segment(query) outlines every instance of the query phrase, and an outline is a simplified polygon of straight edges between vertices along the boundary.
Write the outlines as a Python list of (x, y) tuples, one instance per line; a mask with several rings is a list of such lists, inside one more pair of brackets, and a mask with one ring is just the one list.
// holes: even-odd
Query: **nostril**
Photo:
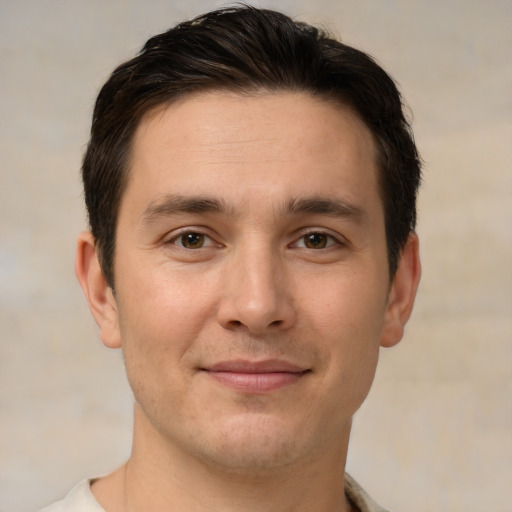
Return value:
[[(245, 323), (239, 320), (232, 320), (228, 322), (229, 327), (231, 328), (235, 328), (246, 327)], [(285, 323), (281, 320), (277, 320), (270, 322), (267, 327), (279, 327), (283, 325)]]

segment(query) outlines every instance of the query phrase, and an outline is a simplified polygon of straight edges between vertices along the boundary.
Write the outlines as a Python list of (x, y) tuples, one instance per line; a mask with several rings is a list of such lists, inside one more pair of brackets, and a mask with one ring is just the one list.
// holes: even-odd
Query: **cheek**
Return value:
[(168, 286), (155, 288), (148, 286), (137, 289), (142, 292), (139, 300), (127, 300), (120, 305), (119, 312), (123, 353), (128, 381), (136, 401), (154, 425), (162, 427), (166, 424), (168, 411), (179, 409), (182, 401), (186, 394), (189, 383), (190, 370), (186, 364), (187, 356), (194, 344), (200, 325), (192, 304), (185, 301), (186, 297), (174, 294)]
[(368, 392), (374, 376), (378, 358), (386, 304), (386, 284), (378, 275), (366, 272), (363, 276), (354, 272), (349, 275), (333, 275), (316, 283), (320, 285), (323, 293), (304, 295), (303, 301), (308, 307), (304, 309), (305, 323), (312, 327), (312, 334), (322, 353), (326, 379), (334, 389), (333, 397), (337, 400), (342, 398), (353, 403), (349, 408), (358, 407)]
[(171, 277), (164, 272), (155, 272), (153, 276), (134, 273), (129, 285), (119, 290), (120, 301), (118, 303), (120, 326), (123, 343), (123, 350), (129, 377), (132, 381), (143, 375), (145, 379), (151, 379), (151, 374), (156, 379), (173, 379), (171, 369), (186, 363), (187, 354), (193, 350), (194, 345), (210, 316), (212, 308), (203, 289), (185, 276), (175, 276)]
[(122, 295), (125, 312), (124, 317), (128, 317), (131, 327), (138, 330), (142, 333), (152, 333), (163, 342), (166, 335), (171, 336), (188, 331), (193, 332), (195, 328), (199, 329), (205, 318), (210, 314), (212, 299), (212, 290), (208, 288), (209, 280), (196, 273), (184, 272), (169, 269), (165, 265), (161, 265), (152, 272), (138, 273), (130, 273), (133, 277)]
[[(387, 300), (387, 285), (377, 272), (358, 272), (352, 269), (342, 269), (336, 273), (334, 272), (321, 276), (314, 276), (310, 283), (303, 286), (300, 294), (297, 298), (298, 303), (302, 304), (303, 313), (319, 332), (324, 333), (329, 339), (336, 338), (343, 344), (352, 342), (358, 344), (360, 339), (374, 340), (382, 329)], [(380, 338), (375, 341), (380, 343)]]

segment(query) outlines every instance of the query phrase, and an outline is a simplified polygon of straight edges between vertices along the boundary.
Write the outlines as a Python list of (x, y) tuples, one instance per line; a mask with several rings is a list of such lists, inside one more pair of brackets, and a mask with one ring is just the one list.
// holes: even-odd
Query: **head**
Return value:
[(195, 460), (225, 470), (263, 474), (315, 461), (326, 470), (328, 466), (340, 467), (340, 454), (346, 451), (352, 417), (371, 387), (380, 347), (397, 344), (411, 312), (420, 272), (414, 205), (419, 172), (417, 155), (394, 82), (368, 57), (276, 12), (244, 8), (213, 12), (150, 40), (139, 56), (118, 68), (103, 88), (95, 110), (91, 141), (84, 162), (84, 179), (92, 233), (79, 236), (76, 270), (106, 347), (123, 349), (127, 375), (136, 400), (133, 455), (168, 452), (171, 460)]
[(120, 202), (129, 179), (133, 138), (140, 121), (151, 112), (198, 92), (227, 91), (249, 95), (261, 92), (301, 92), (351, 109), (371, 132), (377, 151), (378, 185), (384, 209), (388, 262), (390, 278), (395, 274), (400, 254), (416, 222), (416, 195), (420, 180), (420, 162), (409, 125), (404, 115), (401, 97), (393, 80), (370, 56), (331, 38), (325, 33), (307, 24), (294, 21), (281, 13), (249, 7), (216, 10), (149, 39), (139, 55), (119, 66), (101, 89), (94, 111), (91, 135), (82, 168), (86, 203), (91, 230), (107, 282), (113, 289), (115, 284), (114, 263), (116, 244), (116, 229)]

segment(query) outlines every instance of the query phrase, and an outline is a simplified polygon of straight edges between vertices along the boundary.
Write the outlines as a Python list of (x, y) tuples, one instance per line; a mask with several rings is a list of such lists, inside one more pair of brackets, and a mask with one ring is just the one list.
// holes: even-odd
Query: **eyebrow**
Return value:
[(179, 213), (221, 213), (228, 215), (233, 211), (224, 201), (209, 197), (197, 196), (166, 195), (151, 202), (146, 208), (141, 216), (142, 223), (146, 224), (159, 217), (169, 216)]
[[(185, 196), (172, 194), (162, 196), (151, 202), (145, 209), (141, 216), (142, 225), (147, 225), (158, 218), (170, 216), (180, 213), (215, 213), (227, 216), (235, 216), (235, 210), (224, 201), (216, 198), (204, 196)], [(284, 216), (290, 216), (302, 214), (324, 215), (343, 218), (352, 219), (357, 222), (363, 222), (367, 216), (366, 212), (360, 207), (338, 198), (314, 197), (291, 198), (278, 210), (278, 214)]]
[(296, 198), (289, 200), (283, 212), (287, 215), (305, 214), (324, 215), (343, 218), (352, 219), (357, 222), (362, 222), (366, 220), (367, 214), (363, 208), (338, 198), (312, 197), (308, 198)]

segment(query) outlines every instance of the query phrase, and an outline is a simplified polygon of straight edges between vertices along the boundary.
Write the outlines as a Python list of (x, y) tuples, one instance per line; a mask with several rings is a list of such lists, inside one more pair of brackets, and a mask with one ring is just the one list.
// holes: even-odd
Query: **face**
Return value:
[(284, 465), (335, 450), (347, 442), (351, 418), (366, 396), (374, 375), (380, 343), (388, 336), (391, 298), (382, 203), (377, 186), (376, 149), (369, 131), (349, 109), (298, 93), (270, 93), (246, 97), (221, 92), (191, 96), (143, 119), (134, 138), (129, 181), (120, 206), (114, 267), (116, 288), (113, 324), (101, 335), (109, 346), (122, 345), (128, 374), (141, 419), (171, 448), (227, 468), (261, 468)]

